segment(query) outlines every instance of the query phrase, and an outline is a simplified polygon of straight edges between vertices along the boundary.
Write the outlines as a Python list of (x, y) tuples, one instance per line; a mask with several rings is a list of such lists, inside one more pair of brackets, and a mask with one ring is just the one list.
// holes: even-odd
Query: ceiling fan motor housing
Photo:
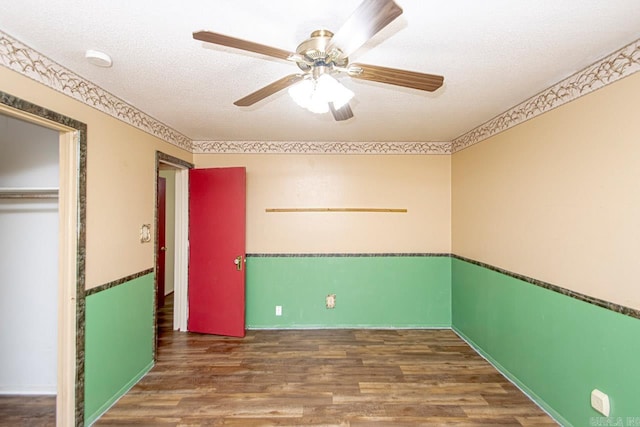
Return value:
[(317, 66), (333, 68), (333, 66), (344, 67), (348, 64), (348, 58), (343, 56), (342, 52), (333, 47), (331, 52), (326, 52), (329, 46), (333, 35), (332, 31), (324, 30), (317, 30), (311, 33), (310, 38), (304, 41), (296, 48), (296, 53), (304, 58), (308, 61), (297, 61), (297, 66), (305, 72)]

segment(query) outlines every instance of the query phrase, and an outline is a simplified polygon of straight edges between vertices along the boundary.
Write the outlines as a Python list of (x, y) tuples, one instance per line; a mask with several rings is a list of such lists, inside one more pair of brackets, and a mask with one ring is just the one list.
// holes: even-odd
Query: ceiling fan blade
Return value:
[(443, 76), (422, 73), (405, 70), (362, 64), (351, 64), (349, 69), (362, 69), (361, 73), (349, 71), (349, 75), (353, 78), (379, 82), (389, 84), (427, 91), (434, 91), (442, 86), (444, 80)]
[(298, 82), (304, 79), (304, 75), (298, 74), (293, 74), (284, 77), (234, 102), (234, 105), (241, 106), (250, 106), (265, 98)]
[(193, 33), (193, 38), (197, 40), (253, 52), (281, 59), (287, 60), (293, 53), (281, 49), (268, 46), (212, 32), (208, 31), (198, 31)]
[(341, 108), (337, 109), (335, 108), (332, 102), (328, 105), (333, 116), (336, 121), (342, 121), (350, 119), (354, 116), (352, 111), (348, 103), (343, 105)]
[(340, 49), (344, 56), (349, 56), (364, 44), (368, 40), (395, 19), (403, 13), (402, 9), (392, 0), (364, 0), (356, 10), (352, 14), (332, 38), (328, 51), (329, 53), (334, 48)]

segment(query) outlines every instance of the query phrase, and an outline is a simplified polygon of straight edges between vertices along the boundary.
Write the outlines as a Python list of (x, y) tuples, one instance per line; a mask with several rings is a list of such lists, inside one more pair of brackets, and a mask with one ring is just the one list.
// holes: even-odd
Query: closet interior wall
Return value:
[(57, 305), (58, 283), (58, 197), (59, 175), (59, 132), (4, 115), (0, 115), (0, 394), (55, 394), (57, 385)]

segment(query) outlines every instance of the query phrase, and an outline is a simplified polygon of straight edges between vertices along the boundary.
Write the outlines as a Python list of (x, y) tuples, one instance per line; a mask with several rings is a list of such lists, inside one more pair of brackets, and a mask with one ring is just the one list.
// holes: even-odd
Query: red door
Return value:
[(245, 204), (246, 172), (244, 167), (233, 168), (193, 169), (189, 171), (189, 280), (188, 295), (189, 307), (188, 330), (194, 332), (241, 337), (245, 335)]
[(157, 270), (156, 274), (157, 284), (157, 307), (159, 308), (164, 306), (165, 287), (165, 269), (166, 247), (166, 179), (158, 176), (157, 189), (157, 201), (158, 205), (157, 210), (158, 214), (157, 219), (158, 234), (157, 247)]

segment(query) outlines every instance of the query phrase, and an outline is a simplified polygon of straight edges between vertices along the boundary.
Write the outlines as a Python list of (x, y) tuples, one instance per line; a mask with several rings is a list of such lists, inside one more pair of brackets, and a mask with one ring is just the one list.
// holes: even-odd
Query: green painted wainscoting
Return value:
[[(609, 425), (632, 426), (640, 423), (640, 320), (559, 293), (460, 259), (452, 259), (452, 288), (453, 328), (480, 352), (560, 422), (568, 426)], [(611, 403), (611, 418), (604, 418), (590, 407), (590, 393), (595, 387), (609, 395)]]
[(154, 274), (150, 273), (114, 287), (90, 295), (86, 297), (85, 364), (85, 425), (90, 425), (146, 373), (153, 365), (153, 345), (154, 333), (153, 312)]
[[(247, 256), (246, 285), (246, 324), (249, 329), (274, 328), (283, 329), (292, 328), (449, 328), (451, 324), (451, 301), (450, 297), (451, 259), (448, 255), (428, 254), (347, 255), (341, 254), (299, 255), (260, 255)], [(336, 294), (336, 305), (334, 309), (326, 309), (325, 299), (328, 294)], [(275, 316), (275, 306), (282, 306), (282, 316)]]

